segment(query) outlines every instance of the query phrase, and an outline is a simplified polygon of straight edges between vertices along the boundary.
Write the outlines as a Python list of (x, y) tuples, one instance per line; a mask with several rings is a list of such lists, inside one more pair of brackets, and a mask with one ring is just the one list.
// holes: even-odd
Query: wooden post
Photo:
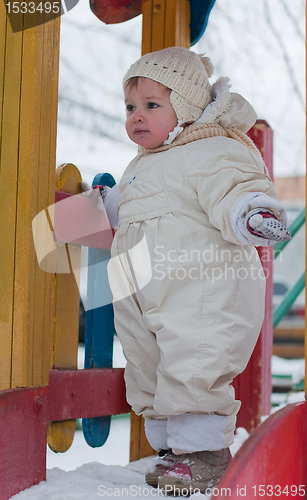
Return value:
[[(18, 492), (39, 482), (45, 478), (46, 462), (46, 405), (50, 363), (50, 339), (53, 326), (51, 308), (53, 289), (53, 276), (39, 269), (35, 253), (32, 231), (32, 221), (37, 213), (54, 203), (54, 184), (57, 108), (60, 18), (30, 28), (34, 14), (19, 14), (20, 30), (13, 33), (6, 12), (4, 3), (0, 2), (0, 212), (0, 253), (1, 257), (0, 304), (0, 330), (1, 338), (0, 361), (0, 390), (5, 391), (1, 401), (1, 475), (0, 498), (5, 500)], [(38, 12), (40, 20), (44, 20)]]
[(142, 55), (151, 52), (163, 49), (167, 47), (178, 46), (190, 48), (190, 30), (189, 26), (190, 20), (190, 5), (188, 0), (143, 0), (142, 7), (143, 20), (142, 35)]
[[(31, 228), (32, 220), (38, 212), (54, 202), (54, 182), (56, 133), (59, 44), (59, 19), (14, 33), (8, 21), (4, 4), (0, 3), (0, 75), (1, 83), (0, 106), (2, 110), (0, 129), (1, 154), (0, 159), (0, 230), (1, 278), (0, 289), (1, 293), (0, 314), (1, 335), (0, 368), (0, 389), (19, 387), (34, 387), (48, 384), (50, 356), (49, 342), (52, 326), (51, 310), (52, 276), (40, 270), (36, 259)], [(23, 22), (26, 28), (29, 14), (25, 14)]]

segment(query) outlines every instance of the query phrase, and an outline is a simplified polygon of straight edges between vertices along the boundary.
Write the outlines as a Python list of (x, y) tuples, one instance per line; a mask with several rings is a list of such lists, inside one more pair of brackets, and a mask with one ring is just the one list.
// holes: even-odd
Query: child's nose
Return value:
[(135, 110), (134, 115), (133, 113), (133, 117), (134, 121), (143, 121), (143, 117), (142, 113), (138, 110)]

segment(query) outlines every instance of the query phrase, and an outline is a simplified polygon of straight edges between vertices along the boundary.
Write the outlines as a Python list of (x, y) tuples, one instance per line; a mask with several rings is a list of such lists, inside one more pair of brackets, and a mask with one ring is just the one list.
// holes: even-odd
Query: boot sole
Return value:
[(158, 486), (158, 481), (161, 476), (165, 473), (165, 469), (161, 469), (151, 473), (147, 473), (145, 476), (145, 480), (147, 484), (155, 488), (159, 487)]

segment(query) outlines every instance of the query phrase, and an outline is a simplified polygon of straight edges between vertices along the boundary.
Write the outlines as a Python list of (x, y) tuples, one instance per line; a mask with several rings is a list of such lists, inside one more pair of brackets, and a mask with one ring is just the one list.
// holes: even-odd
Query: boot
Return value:
[(203, 492), (214, 487), (218, 483), (225, 471), (231, 459), (229, 448), (216, 451), (203, 451), (180, 455), (178, 456), (179, 460), (162, 474), (158, 479), (158, 488), (165, 490), (166, 494), (182, 495), (186, 496), (194, 493)]

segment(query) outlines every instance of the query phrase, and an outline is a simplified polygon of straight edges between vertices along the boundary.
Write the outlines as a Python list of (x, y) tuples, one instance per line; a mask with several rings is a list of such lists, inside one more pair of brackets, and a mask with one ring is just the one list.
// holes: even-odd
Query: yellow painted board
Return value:
[[(40, 133), (38, 171), (38, 195), (36, 212), (46, 209), (49, 205), (54, 203), (55, 166), (54, 161), (56, 144), (54, 140), (55, 134), (53, 127), (56, 127), (57, 107), (54, 106), (53, 90), (54, 55), (57, 59), (56, 67), (58, 71), (58, 53), (54, 54), (54, 36), (55, 24), (53, 20), (43, 25), (43, 48), (42, 79), (41, 90)], [(33, 383), (35, 386), (40, 385), (47, 385), (49, 380), (50, 354), (50, 339), (52, 335), (53, 323), (51, 298), (53, 294), (53, 274), (44, 272), (40, 269), (36, 260), (36, 291), (40, 290), (40, 293), (35, 293), (34, 341), (33, 356)]]
[(165, 39), (164, 41), (166, 25), (165, 24), (165, 20), (166, 0), (155, 0), (153, 6), (152, 23), (152, 27), (151, 44), (152, 52), (160, 50), (165, 48)]
[[(12, 387), (22, 387), (33, 386), (33, 373), (34, 325), (35, 317), (34, 313), (36, 288), (35, 275), (35, 267), (36, 259), (31, 231), (32, 221), (36, 214), (38, 191), (38, 170), (40, 135), (41, 87), (42, 70), (43, 24), (34, 28), (23, 30), (22, 65), (20, 119), (19, 160), (17, 212), (16, 239), (15, 272), (13, 336), (12, 367)], [(25, 24), (27, 24), (27, 18), (25, 14)]]
[[(71, 271), (69, 274), (58, 274), (55, 278), (55, 289), (56, 287), (55, 300), (56, 304), (55, 309), (56, 314), (52, 363), (52, 368), (73, 369), (77, 368), (78, 341), (79, 325), (79, 292), (74, 275)], [(49, 447), (55, 452), (64, 452), (69, 449), (73, 441), (75, 429), (75, 420), (67, 420), (62, 422), (49, 422), (48, 427), (47, 441)], [(82, 179), (81, 175), (77, 168), (72, 164), (64, 164), (57, 168), (55, 178), (55, 182), (56, 190), (62, 191), (73, 194), (80, 194), (80, 183)], [(81, 262), (81, 248), (73, 245), (65, 245), (69, 261)]]
[(76, 420), (68, 420), (63, 422), (48, 422), (47, 432), (48, 442), (48, 446), (55, 452), (63, 452), (67, 451), (70, 447), (73, 441), (76, 427)]
[(140, 417), (136, 415), (133, 411), (131, 411), (130, 416), (130, 452), (129, 461), (132, 462), (136, 461), (140, 459), (140, 426), (141, 422)]
[(181, 24), (182, 26), (182, 35), (180, 41), (180, 46), (187, 48), (190, 48), (191, 41), (190, 26), (190, 4), (189, 0), (181, 0), (182, 4), (182, 20)]
[[(79, 291), (77, 287), (74, 275), (71, 273), (69, 274), (59, 274), (57, 277), (57, 297), (56, 320), (57, 325), (55, 345), (54, 362), (54, 367), (60, 369), (73, 369), (77, 368), (78, 340), (79, 314)], [(73, 250), (80, 255), (81, 249), (76, 247)], [(70, 251), (72, 251), (72, 245), (70, 245)]]
[[(57, 368), (67, 368), (72, 369), (77, 367), (78, 336), (79, 330), (79, 300), (80, 302), (79, 290), (73, 272), (67, 274), (58, 274), (56, 278), (57, 285), (56, 314), (56, 326), (53, 367)], [(62, 164), (56, 171), (56, 189), (65, 192), (72, 194), (80, 194), (80, 183), (82, 179), (80, 172), (73, 164)], [(81, 248), (73, 245), (66, 245), (68, 259), (81, 262)]]
[(151, 39), (152, 31), (152, 16), (153, 0), (143, 0), (142, 3), (142, 55), (143, 55), (152, 51)]
[(157, 452), (153, 450), (149, 444), (145, 434), (144, 417), (136, 415), (133, 411), (131, 411), (130, 418), (130, 456), (129, 458), (130, 462), (136, 461), (142, 458), (153, 455), (157, 454)]
[[(49, 174), (49, 139), (50, 129), (49, 125), (50, 119), (50, 81), (48, 73), (48, 65), (49, 61), (48, 54), (49, 47), (47, 34), (49, 26), (43, 25), (42, 62), (41, 74), (40, 103), (40, 117), (38, 133), (39, 135), (37, 185), (37, 197), (36, 202), (35, 215), (48, 207), (48, 196), (49, 192), (48, 188)], [(47, 311), (45, 311), (45, 296), (48, 292), (46, 288), (48, 285), (47, 273), (40, 269), (36, 258), (35, 261), (35, 282), (34, 305), (33, 332), (32, 369), (32, 385), (39, 386), (45, 385), (43, 382), (43, 367), (45, 338), (45, 316)]]
[(189, 26), (190, 20), (190, 4), (188, 0), (144, 0), (142, 6), (143, 21), (142, 28), (142, 54), (159, 50), (172, 46), (190, 47), (190, 30)]
[[(50, 37), (52, 45), (52, 55), (50, 61), (51, 98), (50, 109), (51, 113), (50, 128), (50, 135), (49, 139), (50, 143), (49, 164), (49, 178), (48, 207), (54, 203), (56, 155), (57, 116), (58, 104), (58, 88), (59, 66), (60, 25), (60, 16), (52, 22), (48, 22), (48, 26), (53, 29)], [(45, 311), (49, 313), (45, 315), (46, 328), (51, 328), (49, 342), (44, 347), (44, 352), (43, 379), (49, 382), (49, 372), (52, 361), (55, 330), (56, 308), (56, 280), (55, 275), (51, 274), (45, 277), (50, 279), (50, 285), (49, 294), (46, 294)]]
[(0, 164), (0, 230), (1, 234), (0, 243), (0, 263), (1, 269), (0, 292), (1, 299), (0, 304), (0, 330), (1, 338), (0, 361), (0, 390), (11, 388), (11, 353), (13, 322), (14, 294), (15, 254), (15, 234), (16, 220), (17, 186), (19, 135), (20, 88), (21, 74), (22, 32), (12, 34), (9, 24), (6, 33), (4, 60), (5, 68), (3, 85), (1, 89), (2, 97), (2, 118)]
[(5, 60), (6, 42), (7, 22), (7, 18), (5, 6), (3, 2), (0, 5), (0, 90), (0, 147), (1, 151), (1, 139), (2, 117), (3, 91), (4, 75)]
[(169, 0), (166, 2), (165, 17), (165, 27), (164, 46), (167, 47), (176, 46), (180, 46), (180, 44), (176, 37), (176, 35), (178, 28), (178, 21), (180, 21), (180, 17), (179, 14), (180, 10), (178, 7), (178, 0)]

